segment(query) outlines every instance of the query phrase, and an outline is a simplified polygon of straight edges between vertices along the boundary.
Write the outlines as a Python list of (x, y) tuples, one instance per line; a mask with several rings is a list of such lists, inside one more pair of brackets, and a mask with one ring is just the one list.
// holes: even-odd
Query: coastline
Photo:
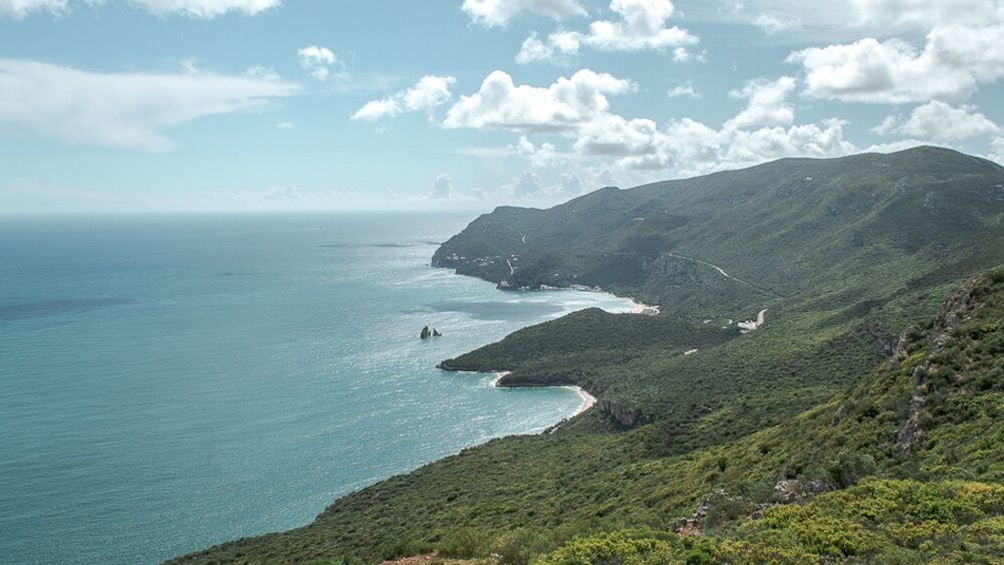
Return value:
[[(565, 385), (560, 387), (576, 393), (581, 400), (579, 408), (575, 412), (563, 419), (563, 421), (576, 417), (584, 413), (593, 407), (597, 402), (597, 398), (592, 395), (580, 386), (574, 385)], [(492, 387), (503, 388), (507, 388), (499, 382), (512, 372), (510, 371), (499, 371), (494, 373), (495, 377), (492, 382)]]
[(657, 305), (647, 305), (638, 301), (637, 299), (632, 298), (633, 305), (632, 314), (637, 314), (654, 316), (660, 314), (660, 307)]
[(592, 395), (579, 386), (567, 386), (563, 388), (576, 392), (582, 401), (582, 402), (578, 410), (569, 417), (569, 419), (581, 415), (593, 407), (597, 402), (597, 398)]

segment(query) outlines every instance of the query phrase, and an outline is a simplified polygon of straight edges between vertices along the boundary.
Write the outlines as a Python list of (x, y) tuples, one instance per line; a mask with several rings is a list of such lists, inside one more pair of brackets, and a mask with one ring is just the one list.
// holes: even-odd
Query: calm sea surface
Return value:
[[(0, 219), (0, 564), (148, 564), (227, 540), (306, 524), (340, 495), (500, 435), (538, 432), (578, 409), (580, 398), (564, 389), (509, 390), (492, 388), (491, 376), (440, 372), (433, 367), (439, 361), (500, 339), (516, 329), (592, 305), (620, 313), (631, 309), (629, 301), (602, 294), (567, 291), (506, 293), (489, 284), (428, 266), (437, 244), (462, 229), (471, 217), (388, 215), (269, 216)], [(424, 324), (438, 328), (445, 336), (423, 342), (417, 336)]]

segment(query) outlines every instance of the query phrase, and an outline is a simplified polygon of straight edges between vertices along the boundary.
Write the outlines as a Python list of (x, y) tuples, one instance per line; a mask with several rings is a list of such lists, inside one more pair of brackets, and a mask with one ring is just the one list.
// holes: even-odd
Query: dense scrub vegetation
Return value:
[[(492, 277), (490, 255), (541, 236), (519, 255), (520, 266), (549, 254), (548, 271), (559, 261), (574, 280), (596, 282), (610, 256), (671, 253), (691, 259), (648, 257), (640, 271), (608, 270), (610, 285), (660, 302), (660, 316), (612, 315), (592, 309), (518, 332), (497, 343), (443, 363), (448, 370), (509, 370), (508, 385), (579, 384), (600, 398), (600, 406), (545, 435), (501, 438), (339, 499), (308, 527), (236, 542), (177, 560), (182, 563), (378, 562), (385, 558), (426, 553), (506, 563), (990, 563), (1004, 561), (1004, 270), (989, 270), (1004, 260), (1004, 181), (1004, 168), (943, 150), (920, 149), (886, 157), (868, 156), (832, 161), (791, 160), (742, 171), (624, 191), (606, 190), (568, 204), (576, 214), (502, 209), (475, 222), (440, 256), (469, 240), (483, 261), (456, 265)], [(726, 320), (749, 318), (767, 307), (767, 325), (744, 335)], [(726, 278), (698, 259), (721, 266), (743, 282)], [(653, 262), (677, 267), (652, 270)]]

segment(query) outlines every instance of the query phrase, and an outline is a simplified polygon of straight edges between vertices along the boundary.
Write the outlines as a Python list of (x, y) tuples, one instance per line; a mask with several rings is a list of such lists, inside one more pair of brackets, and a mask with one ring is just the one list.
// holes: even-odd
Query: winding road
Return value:
[(709, 262), (696, 258), (669, 252), (666, 252), (665, 255), (676, 258), (693, 262), (714, 269), (725, 278), (750, 287), (762, 292), (778, 298), (784, 298), (783, 296), (753, 283), (743, 280), (728, 273), (722, 268)]

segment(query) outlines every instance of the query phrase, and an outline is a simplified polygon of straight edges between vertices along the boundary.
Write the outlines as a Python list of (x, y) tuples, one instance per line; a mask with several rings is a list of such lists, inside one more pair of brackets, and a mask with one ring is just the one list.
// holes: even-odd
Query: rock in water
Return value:
[(432, 336), (435, 337), (439, 337), (443, 335), (439, 332), (439, 331), (434, 328), (433, 328), (432, 332)]
[(426, 339), (430, 337), (430, 330), (428, 326), (425, 326), (422, 330), (420, 334), (420, 339)]

